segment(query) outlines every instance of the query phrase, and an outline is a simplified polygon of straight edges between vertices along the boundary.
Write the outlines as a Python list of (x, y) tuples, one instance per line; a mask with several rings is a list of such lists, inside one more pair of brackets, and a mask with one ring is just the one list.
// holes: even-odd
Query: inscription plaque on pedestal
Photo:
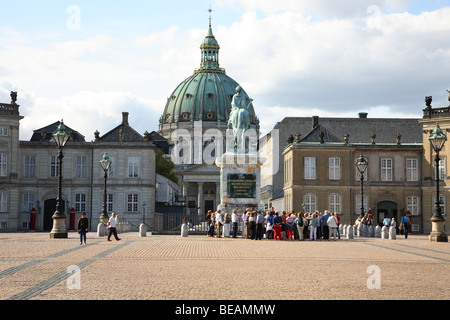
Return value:
[(228, 174), (227, 179), (227, 194), (228, 198), (256, 198), (256, 174), (244, 174), (234, 173), (232, 174)]

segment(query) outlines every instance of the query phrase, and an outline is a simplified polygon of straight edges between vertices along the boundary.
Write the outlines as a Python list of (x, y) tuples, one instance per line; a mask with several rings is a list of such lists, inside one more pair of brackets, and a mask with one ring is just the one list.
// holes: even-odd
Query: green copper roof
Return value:
[[(205, 121), (227, 121), (231, 110), (231, 101), (239, 84), (230, 77), (226, 75), (225, 69), (220, 68), (219, 61), (219, 53), (220, 47), (213, 34), (211, 26), (209, 26), (208, 32), (201, 46), (201, 63), (200, 68), (195, 69), (194, 74), (185, 80), (176, 88), (168, 99), (165, 109), (160, 122), (165, 123), (202, 120)], [(256, 124), (256, 116), (252, 105), (250, 115), (252, 124)], [(246, 95), (245, 90), (242, 91)]]

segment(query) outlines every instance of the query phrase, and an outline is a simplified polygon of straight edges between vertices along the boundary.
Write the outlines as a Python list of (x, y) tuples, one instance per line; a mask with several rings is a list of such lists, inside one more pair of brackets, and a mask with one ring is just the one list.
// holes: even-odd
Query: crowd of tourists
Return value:
[(265, 212), (247, 209), (242, 213), (238, 213), (235, 209), (231, 214), (227, 213), (223, 214), (220, 210), (216, 212), (208, 211), (207, 218), (209, 225), (208, 237), (226, 237), (237, 238), (238, 235), (245, 239), (258, 240), (266, 239), (271, 240), (310, 240), (314, 241), (319, 240), (335, 240), (340, 239), (339, 227), (340, 221), (339, 215), (326, 210), (323, 212), (305, 213), (292, 211), (288, 213), (284, 211), (279, 212), (272, 209)]

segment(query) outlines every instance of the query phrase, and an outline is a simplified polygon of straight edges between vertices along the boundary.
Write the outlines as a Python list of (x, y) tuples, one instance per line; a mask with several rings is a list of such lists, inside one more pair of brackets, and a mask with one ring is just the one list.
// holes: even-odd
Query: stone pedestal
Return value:
[(97, 236), (100, 237), (105, 237), (107, 234), (107, 228), (106, 224), (105, 224), (101, 222), (101, 223), (98, 224), (97, 229)]
[(185, 223), (183, 223), (181, 229), (181, 236), (184, 237), (188, 237), (188, 231), (189, 229), (187, 224)]
[(354, 237), (354, 232), (353, 234), (354, 229), (352, 225), (350, 225), (347, 227), (347, 231), (346, 233), (347, 239), (353, 239)]
[(396, 228), (393, 226), (392, 225), (389, 229), (389, 239), (394, 240), (396, 240)]
[(258, 210), (265, 210), (261, 203), (261, 163), (257, 152), (241, 153), (226, 152), (223, 156), (216, 159), (216, 165), (221, 169), (220, 180), (220, 204), (217, 208), (223, 213), (227, 212), (231, 214), (236, 209), (240, 214), (247, 208)]
[(146, 237), (147, 233), (147, 226), (143, 223), (142, 223), (139, 228), (139, 236), (142, 237)]
[(51, 217), (53, 218), (53, 228), (50, 233), (50, 238), (53, 239), (63, 239), (68, 238), (68, 233), (66, 227), (66, 219), (64, 215), (58, 216), (53, 215), (55, 216)]
[(445, 224), (445, 220), (442, 216), (438, 217), (433, 216), (431, 219), (432, 226), (432, 230), (429, 236), (429, 240), (433, 242), (448, 242), (448, 237), (444, 229)]

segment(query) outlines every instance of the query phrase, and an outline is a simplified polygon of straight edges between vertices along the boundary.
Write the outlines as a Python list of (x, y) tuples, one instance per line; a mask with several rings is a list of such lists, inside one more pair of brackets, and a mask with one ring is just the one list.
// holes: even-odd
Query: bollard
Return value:
[(347, 239), (352, 239), (354, 238), (353, 234), (355, 233), (353, 233), (354, 229), (353, 226), (349, 225), (347, 229), (346, 236), (347, 234)]
[(375, 229), (375, 237), (377, 238), (381, 238), (382, 236), (381, 234), (382, 230), (380, 226), (376, 226)]
[(188, 225), (185, 223), (183, 223), (181, 229), (181, 236), (184, 237), (188, 237)]
[(344, 236), (345, 236), (344, 231), (344, 227), (342, 224), (338, 226), (339, 230), (339, 233)]
[(107, 234), (107, 229), (105, 224), (103, 223), (99, 223), (97, 227), (97, 236), (100, 237), (105, 237)]
[(146, 237), (147, 230), (147, 226), (143, 223), (142, 223), (139, 228), (139, 233), (140, 237)]
[(396, 240), (396, 228), (392, 226), (389, 229), (389, 239), (394, 240)]
[(389, 237), (389, 228), (387, 226), (383, 226), (381, 230), (381, 235), (382, 239), (388, 239)]

